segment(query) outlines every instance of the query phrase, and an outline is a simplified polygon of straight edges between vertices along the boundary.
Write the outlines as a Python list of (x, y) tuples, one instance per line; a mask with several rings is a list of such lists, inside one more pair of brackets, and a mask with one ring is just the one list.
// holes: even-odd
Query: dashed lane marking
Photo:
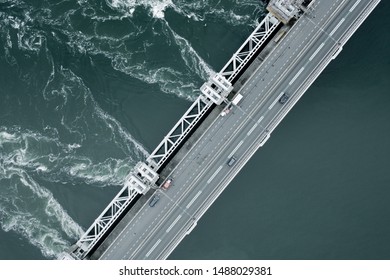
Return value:
[(150, 255), (158, 245), (161, 241), (161, 239), (159, 239), (148, 252), (146, 255), (146, 257), (149, 257)]
[(303, 71), (304, 69), (304, 67), (302, 67), (299, 71), (293, 78), (289, 83), (290, 87), (291, 86)]
[(175, 225), (180, 219), (182, 216), (183, 215), (179, 215), (172, 223), (166, 231), (168, 233)]
[[(186, 207), (188, 209), (200, 195), (202, 192), (203, 191), (199, 191), (188, 204)], [(222, 166), (221, 167), (222, 169)]]
[(322, 43), (313, 54), (309, 59), (309, 61), (312, 61), (313, 59), (319, 52), (323, 47), (324, 45), (324, 43)]

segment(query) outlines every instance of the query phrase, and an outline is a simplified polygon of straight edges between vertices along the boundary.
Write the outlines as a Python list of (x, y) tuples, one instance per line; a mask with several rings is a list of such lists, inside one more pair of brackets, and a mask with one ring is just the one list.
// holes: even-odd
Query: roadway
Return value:
[[(227, 116), (217, 118), (169, 176), (175, 180), (168, 191), (157, 190), (161, 200), (153, 207), (146, 203), (104, 253), (100, 259), (165, 259), (179, 243), (194, 227), (198, 220), (259, 147), (265, 142), (272, 131), (298, 100), (331, 59), (339, 47), (340, 38), (344, 38), (355, 21), (373, 1), (321, 0), (316, 0), (313, 12), (300, 18), (286, 36), (252, 75), (239, 92), (245, 97)], [(291, 95), (289, 99), (284, 105), (277, 102), (284, 91)], [(230, 168), (227, 164), (228, 159), (234, 155), (237, 159), (236, 164)]]

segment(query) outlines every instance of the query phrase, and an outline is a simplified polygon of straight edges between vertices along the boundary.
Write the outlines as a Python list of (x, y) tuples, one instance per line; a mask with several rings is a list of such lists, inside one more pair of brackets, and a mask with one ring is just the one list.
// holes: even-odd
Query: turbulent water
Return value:
[[(199, 93), (199, 87), (214, 69), (218, 70), (256, 24), (256, 20), (264, 14), (264, 4), (256, 0), (193, 1), (177, 0), (85, 0), (74, 1), (36, 0), (30, 1), (0, 0), (0, 186), (0, 258), (54, 258), (76, 240), (122, 184), (124, 178), (137, 161), (145, 158), (180, 114)], [(161, 124), (161, 118), (166, 118), (166, 124)], [(219, 44), (229, 42), (228, 47)]]
[[(148, 155), (199, 93), (199, 88), (212, 71), (219, 71), (265, 13), (265, 0), (61, 0), (0, 0), (0, 259), (52, 259), (74, 242), (99, 214), (120, 188), (125, 177), (134, 165)], [(200, 221), (196, 229), (180, 245), (170, 257), (181, 259), (322, 259), (389, 258), (390, 172), (390, 131), (389, 36), (387, 16), (390, 9), (389, 1), (383, 1), (344, 48), (273, 134), (265, 146), (248, 164)]]

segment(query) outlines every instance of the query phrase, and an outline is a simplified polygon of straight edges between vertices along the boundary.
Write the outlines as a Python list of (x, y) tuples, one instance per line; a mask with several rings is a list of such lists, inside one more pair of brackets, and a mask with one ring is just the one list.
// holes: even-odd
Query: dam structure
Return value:
[(226, 64), (219, 73), (213, 73), (201, 87), (201, 94), (193, 103), (144, 162), (139, 162), (126, 178), (123, 187), (76, 243), (61, 255), (60, 259), (166, 259), (184, 237), (196, 227), (197, 222), (243, 167), (253, 154), (269, 140), (273, 131), (330, 62), (336, 58), (350, 38), (378, 4), (381, 0), (272, 0), (266, 8), (269, 12)]

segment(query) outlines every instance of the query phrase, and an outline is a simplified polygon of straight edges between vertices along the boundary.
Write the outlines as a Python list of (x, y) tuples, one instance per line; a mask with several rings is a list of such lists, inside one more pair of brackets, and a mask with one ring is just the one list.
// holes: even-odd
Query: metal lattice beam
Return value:
[[(194, 102), (163, 140), (151, 154), (146, 161), (149, 167), (155, 171), (159, 169), (209, 109), (213, 102), (210, 98), (200, 95)], [(139, 194), (136, 190), (126, 183), (121, 190), (95, 221), (87, 230), (76, 244), (76, 249), (70, 253), (77, 258), (82, 259), (90, 252), (100, 239), (109, 229), (126, 208)], [(269, 13), (219, 73), (229, 82), (235, 78), (256, 52), (269, 36), (276, 28), (281, 23)]]
[[(162, 166), (163, 164), (173, 152), (176, 148), (213, 103), (211, 101), (200, 96), (192, 105), (183, 116), (176, 124), (163, 140), (151, 154), (147, 159), (147, 163), (155, 170)], [(261, 22), (254, 31), (219, 73), (226, 78), (230, 83), (235, 78), (260, 47), (272, 33), (280, 23), (277, 19), (270, 14), (268, 14)]]
[(232, 57), (222, 69), (219, 74), (223, 75), (230, 83), (236, 77), (253, 56), (257, 52), (261, 46), (268, 38), (281, 22), (269, 13), (261, 22), (256, 28), (253, 32)]
[(76, 244), (78, 248), (75, 252), (71, 252), (80, 259), (83, 259), (90, 251), (98, 241), (107, 231), (111, 226), (119, 215), (121, 215), (124, 210), (139, 193), (125, 185), (108, 206), (104, 209), (102, 213), (89, 228), (83, 235), (80, 239)]
[(209, 100), (204, 98), (203, 96), (199, 96), (196, 100), (171, 130), (164, 138), (163, 140), (151, 154), (146, 160), (149, 165), (155, 170), (162, 166), (162, 165), (173, 152), (181, 142), (188, 134), (195, 125), (202, 117), (210, 107), (213, 102)]

